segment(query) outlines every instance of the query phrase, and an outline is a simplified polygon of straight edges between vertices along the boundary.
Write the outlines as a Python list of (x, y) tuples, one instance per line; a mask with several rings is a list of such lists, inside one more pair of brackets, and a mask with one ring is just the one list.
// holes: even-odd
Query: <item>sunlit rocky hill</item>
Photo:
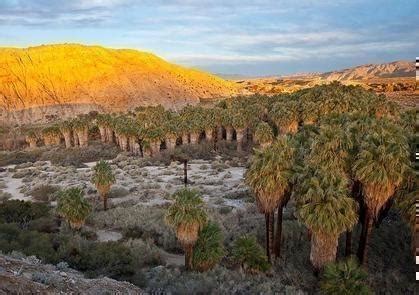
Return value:
[(415, 77), (415, 65), (413, 61), (397, 61), (388, 63), (378, 64), (372, 64), (362, 65), (351, 68), (341, 70), (337, 71), (327, 72), (319, 75), (322, 78), (330, 81), (339, 80), (337, 81), (350, 80), (368, 80), (378, 78), (392, 78), (411, 77)]
[(161, 104), (167, 107), (176, 107), (191, 103), (195, 103), (202, 99), (224, 97), (236, 94), (238, 89), (234, 84), (212, 75), (197, 70), (189, 69), (169, 63), (153, 54), (134, 50), (118, 49), (110, 49), (98, 46), (88, 46), (73, 44), (57, 44), (18, 49), (14, 48), (0, 48), (0, 105), (2, 114), (0, 118), (3, 122), (8, 120), (33, 121), (44, 119), (49, 116), (73, 115), (77, 113), (95, 110), (112, 112), (125, 111), (141, 105), (152, 105)]

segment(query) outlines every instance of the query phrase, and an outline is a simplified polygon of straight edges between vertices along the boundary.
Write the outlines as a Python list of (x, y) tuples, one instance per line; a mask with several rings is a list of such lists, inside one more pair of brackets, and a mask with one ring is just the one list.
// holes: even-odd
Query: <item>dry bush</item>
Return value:
[(56, 197), (56, 193), (60, 190), (59, 186), (50, 185), (46, 184), (42, 184), (32, 188), (28, 194), (32, 196), (35, 200), (43, 202), (50, 202), (55, 200), (57, 196)]
[(145, 239), (150, 238), (154, 240), (156, 245), (160, 246), (168, 251), (179, 251), (179, 246), (176, 240), (174, 233), (168, 228), (164, 222), (164, 218), (165, 210), (157, 207), (139, 206), (131, 206), (125, 208), (117, 207), (109, 210), (95, 213), (89, 218), (88, 222), (100, 228), (116, 228), (127, 231), (128, 229), (136, 227), (142, 232), (141, 238)]

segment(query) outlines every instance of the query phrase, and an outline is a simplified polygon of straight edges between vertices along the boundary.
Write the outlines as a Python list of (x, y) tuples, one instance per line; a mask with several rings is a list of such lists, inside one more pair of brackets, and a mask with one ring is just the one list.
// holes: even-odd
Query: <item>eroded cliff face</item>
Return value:
[(201, 99), (224, 97), (237, 94), (237, 88), (235, 84), (206, 73), (181, 67), (167, 62), (152, 54), (133, 50), (124, 50), (108, 49), (97, 46), (87, 46), (71, 44), (32, 47), (23, 49), (5, 48), (0, 48), (0, 107), (2, 111), (1, 121), (14, 120), (41, 120), (43, 116), (51, 112), (50, 107), (55, 106), (54, 112), (64, 105), (65, 114), (71, 113), (71, 105), (76, 113), (85, 107), (87, 111), (92, 110), (102, 110), (108, 112), (126, 111), (137, 106), (161, 104), (166, 107), (176, 107), (196, 103)]
[(127, 282), (117, 281), (109, 278), (87, 279), (79, 272), (69, 269), (62, 270), (52, 265), (44, 265), (37, 259), (33, 257), (22, 258), (18, 259), (3, 255), (0, 255), (0, 294), (143, 294), (141, 289)]

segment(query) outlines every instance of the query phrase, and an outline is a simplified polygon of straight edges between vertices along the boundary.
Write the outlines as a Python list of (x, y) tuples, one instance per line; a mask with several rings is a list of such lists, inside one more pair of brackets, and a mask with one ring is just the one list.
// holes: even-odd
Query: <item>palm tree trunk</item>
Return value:
[(346, 239), (345, 252), (345, 256), (348, 257), (352, 254), (352, 231), (347, 231), (346, 234)]
[(199, 133), (198, 133), (192, 132), (194, 133), (190, 133), (190, 140), (191, 144), (198, 144), (199, 140)]
[(361, 264), (366, 265), (367, 263), (367, 256), (369, 243), (370, 241), (372, 228), (373, 224), (373, 220), (371, 217), (370, 211), (367, 209), (366, 211), (364, 223), (362, 228), (361, 237), (358, 249), (358, 258)]
[(265, 222), (266, 238), (265, 236), (266, 244), (266, 255), (268, 259), (269, 263), (271, 261), (270, 248), (269, 241), (270, 243), (269, 234), (269, 213), (265, 213)]
[(169, 150), (174, 150), (176, 146), (176, 138), (171, 136), (169, 136), (168, 138), (167, 136), (166, 143), (166, 148)]
[(187, 270), (192, 270), (192, 257), (193, 249), (192, 245), (186, 245), (185, 248), (185, 266)]
[(273, 253), (274, 239), (274, 212), (270, 212), (272, 213), (269, 213), (269, 250), (270, 256), (268, 257), (271, 257)]
[(104, 194), (102, 198), (103, 198), (104, 211), (105, 209), (105, 212), (108, 208), (107, 200), (108, 198), (107, 194)]
[(36, 148), (37, 147), (37, 143), (36, 140), (27, 140), (27, 141), (29, 144), (29, 148), (32, 149)]
[(184, 134), (183, 136), (182, 134), (182, 143), (183, 145), (187, 145), (189, 143), (189, 139), (188, 134)]
[(336, 255), (338, 243), (338, 237), (332, 234), (325, 233), (319, 232), (312, 232), (311, 246), (310, 259), (315, 270), (318, 271), (322, 269), (327, 263), (332, 262), (336, 260)]
[(101, 126), (98, 126), (99, 131), (101, 139), (101, 142), (104, 143), (106, 142), (106, 131), (105, 127)]
[(79, 146), (79, 140), (77, 132), (74, 130), (73, 131), (73, 143), (75, 147)]
[(205, 129), (205, 133), (206, 141), (208, 141), (209, 142), (213, 140), (213, 130), (211, 129), (207, 129), (206, 131)]
[(232, 141), (233, 139), (233, 128), (231, 127), (226, 127), (226, 140), (228, 141)]
[(65, 147), (68, 148), (72, 147), (71, 146), (71, 131), (65, 130), (67, 131), (62, 132), (63, 134), (64, 139), (65, 143)]
[(244, 134), (244, 129), (237, 129), (236, 131), (237, 147), (237, 151), (242, 151), (243, 142)]
[(219, 142), (223, 140), (223, 128), (222, 126), (218, 126), (217, 129), (217, 142)]
[(185, 187), (186, 187), (188, 183), (187, 170), (187, 160), (185, 160), (183, 161), (184, 167), (184, 183)]
[(282, 228), (283, 210), (283, 206), (281, 203), (278, 207), (277, 225), (276, 229), (275, 238), (274, 251), (275, 257), (277, 260), (280, 256), (281, 241), (282, 235)]

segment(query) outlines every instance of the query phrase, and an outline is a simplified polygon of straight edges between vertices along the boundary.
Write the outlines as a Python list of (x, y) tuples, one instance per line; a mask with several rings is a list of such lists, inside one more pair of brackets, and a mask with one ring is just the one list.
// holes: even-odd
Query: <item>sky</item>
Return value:
[(321, 72), (369, 63), (379, 63), (397, 60), (414, 60), (419, 54), (419, 0), (349, 0), (252, 0), (165, 0), (0, 0), (0, 47), (23, 47), (54, 43), (81, 43), (116, 48), (131, 48), (154, 53), (171, 62), (216, 73), (252, 76), (278, 75), (305, 72)]

